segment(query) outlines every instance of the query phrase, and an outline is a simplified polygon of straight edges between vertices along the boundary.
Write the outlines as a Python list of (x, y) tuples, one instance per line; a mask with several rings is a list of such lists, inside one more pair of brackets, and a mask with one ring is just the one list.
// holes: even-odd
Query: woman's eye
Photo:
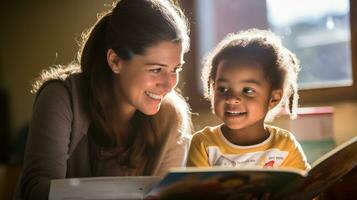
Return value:
[(243, 93), (249, 95), (256, 93), (255, 92), (255, 90), (251, 88), (243, 88)]
[(174, 69), (174, 73), (178, 73), (182, 71), (183, 69), (183, 67), (177, 67)]
[(160, 73), (162, 69), (160, 68), (156, 68), (154, 69), (150, 69), (151, 72), (156, 73)]

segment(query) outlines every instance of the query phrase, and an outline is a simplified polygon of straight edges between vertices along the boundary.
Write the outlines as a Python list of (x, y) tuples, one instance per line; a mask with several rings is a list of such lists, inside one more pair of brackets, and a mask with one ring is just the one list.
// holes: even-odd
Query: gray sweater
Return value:
[[(53, 81), (42, 87), (37, 96), (33, 109), (33, 113), (26, 149), (22, 174), (19, 180), (15, 195), (15, 199), (30, 199), (37, 200), (48, 199), (50, 184), (51, 179), (56, 179), (78, 177), (92, 177), (90, 162), (92, 158), (90, 157), (87, 133), (90, 122), (89, 117), (82, 103), (87, 100), (83, 92), (82, 79), (81, 74), (75, 74), (70, 76), (64, 81)], [(164, 123), (166, 124), (161, 131), (168, 135), (167, 139), (161, 149), (160, 153), (156, 157), (154, 164), (151, 168), (149, 175), (162, 176), (166, 174), (169, 168), (181, 166), (185, 164), (185, 156), (188, 146), (189, 140), (182, 140), (181, 134), (178, 130), (177, 122), (174, 122), (168, 118)], [(164, 112), (161, 108), (160, 112)]]

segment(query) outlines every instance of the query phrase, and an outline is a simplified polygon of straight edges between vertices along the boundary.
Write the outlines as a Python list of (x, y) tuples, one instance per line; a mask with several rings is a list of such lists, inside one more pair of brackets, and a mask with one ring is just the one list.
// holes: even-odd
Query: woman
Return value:
[(106, 176), (164, 175), (169, 168), (184, 165), (191, 124), (187, 103), (172, 89), (177, 85), (179, 72), (182, 68), (184, 53), (188, 51), (189, 45), (187, 22), (180, 9), (168, 1), (152, 0), (120, 0), (111, 11), (101, 17), (88, 34), (84, 36), (84, 40), (78, 61), (43, 72), (35, 83), (33, 91), (37, 92), (26, 150), (23, 173), (20, 180), (16, 195), (16, 199), (48, 199), (50, 180), (60, 178)]

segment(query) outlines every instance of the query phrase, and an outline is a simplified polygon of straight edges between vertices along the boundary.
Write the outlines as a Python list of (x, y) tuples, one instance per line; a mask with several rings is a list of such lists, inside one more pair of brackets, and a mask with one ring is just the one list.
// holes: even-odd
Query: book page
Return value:
[(138, 200), (143, 199), (144, 195), (150, 191), (161, 179), (161, 177), (140, 176), (136, 177), (132, 176), (130, 177), (107, 177), (85, 178), (80, 178), (62, 179), (52, 180), (50, 189), (49, 200), (83, 200), (87, 199), (96, 200), (110, 200), (114, 199), (119, 200)]
[(301, 170), (295, 170), (285, 169), (281, 170), (277, 169), (257, 168), (221, 168), (213, 167), (211, 168), (191, 168), (175, 170), (171, 171), (160, 183), (158, 186), (154, 188), (147, 199), (158, 199), (162, 200), (169, 199), (171, 200), (178, 199), (242, 199), (247, 198), (252, 199), (253, 197), (259, 199), (263, 197), (277, 192), (288, 183), (299, 177), (301, 177), (305, 172)]
[(298, 195), (297, 195), (296, 199), (308, 199), (313, 197), (320, 193), (339, 180), (343, 176), (357, 166), (357, 137), (355, 137), (337, 147), (329, 152), (312, 164), (312, 168), (309, 172), (308, 175), (297, 191)]

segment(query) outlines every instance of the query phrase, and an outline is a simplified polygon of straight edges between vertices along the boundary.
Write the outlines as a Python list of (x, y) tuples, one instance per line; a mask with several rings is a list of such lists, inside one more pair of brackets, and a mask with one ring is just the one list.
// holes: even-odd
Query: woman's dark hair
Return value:
[(250, 29), (236, 34), (232, 33), (227, 35), (217, 46), (213, 51), (208, 54), (204, 61), (204, 66), (202, 72), (202, 79), (205, 91), (205, 97), (210, 100), (212, 100), (212, 89), (215, 79), (218, 65), (223, 61), (235, 63), (233, 62), (257, 64), (262, 67), (266, 79), (270, 82), (270, 86), (272, 90), (277, 89), (283, 89), (283, 95), (279, 104), (267, 114), (267, 120), (272, 120), (278, 113), (283, 105), (284, 107), (289, 108), (289, 112), (292, 119), (296, 117), (298, 99), (297, 86), (297, 78), (300, 67), (296, 56), (282, 45), (281, 40), (276, 35), (269, 31), (256, 29)]
[[(160, 42), (167, 41), (182, 44), (183, 51), (187, 52), (189, 48), (188, 24), (187, 20), (179, 7), (170, 1), (166, 0), (119, 0), (113, 7), (111, 11), (101, 14), (96, 24), (89, 30), (82, 34), (81, 50), (78, 52), (77, 61), (65, 66), (60, 66), (44, 71), (32, 87), (35, 93), (38, 89), (46, 80), (56, 78), (66, 78), (69, 74), (81, 71), (84, 77), (88, 98), (88, 108), (91, 121), (96, 128), (105, 135), (118, 146), (125, 147), (120, 152), (124, 165), (131, 166), (136, 170), (133, 174), (142, 174), (144, 169), (135, 168), (135, 162), (140, 161), (140, 166), (145, 166), (145, 162), (149, 162), (155, 154), (160, 146), (160, 142), (164, 139), (157, 130), (159, 125), (154, 123), (155, 116), (147, 116), (142, 113), (137, 112), (131, 122), (134, 124), (140, 124), (140, 130), (135, 130), (135, 125), (132, 133), (128, 134), (128, 142), (123, 144), (116, 122), (120, 119), (117, 113), (113, 112), (118, 104), (114, 99), (113, 79), (114, 75), (107, 63), (107, 53), (108, 49), (113, 49), (120, 58), (125, 60), (129, 60), (136, 55), (143, 55), (148, 48)], [(160, 110), (165, 110), (167, 106), (175, 107), (172, 103), (172, 99), (162, 105)], [(184, 102), (180, 95), (174, 92), (175, 96), (180, 97), (175, 99)], [(183, 113), (177, 112), (175, 117), (180, 118)], [(182, 122), (187, 119), (176, 119), (177, 123)], [(183, 127), (177, 126), (177, 130)]]

